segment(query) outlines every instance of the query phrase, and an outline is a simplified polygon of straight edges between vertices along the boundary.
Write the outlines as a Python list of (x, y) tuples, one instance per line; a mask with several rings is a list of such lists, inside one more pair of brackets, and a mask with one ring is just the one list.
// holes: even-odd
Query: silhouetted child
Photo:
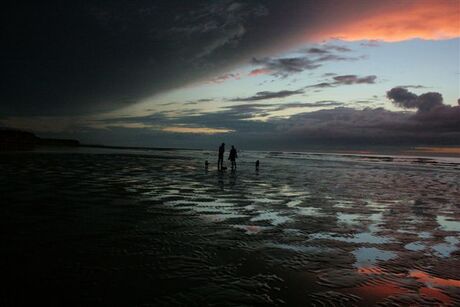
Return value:
[(209, 164), (207, 160), (205, 162), (205, 170), (208, 170)]
[(232, 170), (236, 169), (236, 164), (237, 152), (233, 145), (232, 146), (232, 147), (230, 151), (228, 160), (232, 161), (231, 162), (231, 166)]
[(260, 170), (259, 169), (259, 163), (260, 165), (259, 160), (257, 160), (255, 164), (256, 171)]

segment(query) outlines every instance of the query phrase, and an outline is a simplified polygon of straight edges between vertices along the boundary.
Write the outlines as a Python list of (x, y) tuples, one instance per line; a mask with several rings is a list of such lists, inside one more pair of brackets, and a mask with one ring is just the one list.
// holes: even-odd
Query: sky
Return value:
[(270, 0), (236, 1), (145, 1), (127, 0), (123, 1), (38, 1), (34, 3), (11, 3), (2, 10), (2, 24), (0, 126), (31, 131), (42, 137), (75, 138), (86, 144), (196, 148), (214, 148), (223, 141), (243, 149), (303, 150), (320, 147), (460, 145), (460, 3), (456, 0), (368, 0), (280, 1)]

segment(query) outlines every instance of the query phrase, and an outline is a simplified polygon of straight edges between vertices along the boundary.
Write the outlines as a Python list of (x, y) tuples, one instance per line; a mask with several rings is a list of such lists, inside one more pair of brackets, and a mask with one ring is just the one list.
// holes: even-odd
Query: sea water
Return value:
[[(0, 261), (1, 272), (0, 305), (34, 304), (85, 305), (98, 304), (135, 306), (140, 305), (346, 305), (460, 305), (460, 162), (458, 158), (271, 152), (240, 152), (237, 171), (218, 172), (215, 153), (206, 151), (178, 151), (82, 149), (81, 150), (10, 153), (0, 155), (1, 234)], [(261, 161), (259, 171), (255, 169), (255, 160)], [(208, 169), (203, 166), (206, 159), (211, 163)]]

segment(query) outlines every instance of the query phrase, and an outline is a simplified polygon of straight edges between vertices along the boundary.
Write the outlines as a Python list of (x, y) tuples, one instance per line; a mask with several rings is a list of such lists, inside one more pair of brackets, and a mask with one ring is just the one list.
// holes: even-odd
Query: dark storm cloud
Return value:
[(341, 52), (348, 52), (350, 49), (338, 46), (327, 46), (322, 48), (316, 47), (305, 49), (301, 52), (308, 54), (299, 56), (278, 58), (260, 58), (262, 59), (254, 58), (252, 60), (252, 64), (258, 67), (252, 71), (262, 71), (273, 76), (284, 78), (293, 74), (299, 73), (306, 70), (313, 70), (322, 66), (324, 62), (343, 61), (353, 61), (361, 59), (362, 57), (343, 56), (335, 54), (330, 54), (331, 50)]
[(322, 45), (324, 46), (317, 47), (313, 47), (305, 49), (302, 51), (308, 54), (317, 54), (321, 55), (330, 53), (331, 51), (342, 52), (348, 52), (352, 51), (351, 49), (344, 46), (334, 45)]
[(247, 97), (235, 98), (228, 100), (231, 101), (252, 101), (263, 100), (279, 98), (284, 98), (289, 96), (296, 95), (304, 93), (302, 90), (296, 90), (292, 91), (288, 90), (284, 90), (276, 92), (265, 91), (257, 92), (255, 95)]
[(233, 112), (242, 112), (239, 114), (252, 114), (252, 116), (260, 116), (262, 111), (265, 114), (275, 111), (280, 111), (293, 108), (310, 108), (329, 107), (333, 107), (342, 106), (345, 104), (341, 102), (324, 100), (325, 101), (309, 102), (293, 102), (287, 103), (263, 104), (259, 103), (235, 105), (223, 107), (227, 111), (231, 110)]
[(324, 88), (333, 87), (332, 83), (326, 82), (322, 82), (320, 83), (308, 86), (305, 88)]
[(338, 52), (348, 52), (353, 51), (349, 48), (344, 46), (334, 45), (325, 45), (325, 48), (328, 50), (334, 50)]
[(404, 126), (408, 118), (406, 114), (387, 111), (381, 108), (373, 109), (356, 110), (351, 108), (340, 107), (330, 110), (322, 110), (314, 112), (298, 114), (291, 117), (289, 121), (281, 123), (290, 136), (300, 137), (304, 139), (317, 139), (324, 138), (337, 140), (343, 138), (344, 142), (359, 138), (366, 139), (373, 137), (393, 135)]
[[(307, 58), (280, 60), (273, 57), (282, 52), (296, 48), (312, 40), (327, 39), (335, 34), (335, 29), (342, 29), (362, 18), (377, 16), (379, 21), (386, 20), (384, 14), (396, 13), (419, 6), (419, 1), (406, 1), (402, 4), (396, 1), (373, 1), (355, 0), (353, 4), (339, 0), (243, 1), (219, 0), (213, 1), (147, 0), (91, 1), (76, 0), (72, 1), (36, 1), (30, 2), (14, 1), (2, 8), (2, 48), (1, 52), (2, 70), (0, 86), (0, 113), (11, 116), (95, 114), (104, 111), (109, 111), (135, 103), (142, 99), (195, 82), (204, 81), (223, 74), (240, 65), (247, 64), (250, 58), (263, 59), (261, 70), (265, 64), (279, 69), (271, 72), (279, 77), (317, 67), (322, 64), (321, 60)], [(324, 57), (322, 61), (344, 60), (348, 58), (335, 54), (346, 51), (339, 48), (322, 47), (329, 52), (315, 54), (336, 57)]]
[[(415, 114), (413, 119), (422, 124), (420, 128), (433, 133), (439, 132), (440, 133), (456, 132), (460, 132), (460, 106), (441, 105), (431, 109), (428, 111), (420, 111)], [(457, 144), (459, 139), (457, 135)]]
[(421, 112), (428, 112), (438, 107), (444, 107), (442, 95), (440, 93), (434, 92), (428, 92), (430, 93), (425, 93), (419, 96), (418, 99), (418, 104), (417, 109)]
[(361, 110), (350, 108), (341, 107), (333, 109), (298, 114), (276, 122), (277, 131), (283, 131), (282, 138), (286, 144), (297, 142), (304, 142), (304, 144), (359, 144), (386, 144), (390, 145), (427, 144), (457, 144), (460, 136), (460, 107), (444, 107), (436, 108), (429, 112), (418, 113), (396, 112), (389, 111), (382, 108), (368, 108)]
[(339, 85), (364, 84), (374, 84), (377, 77), (374, 75), (367, 76), (363, 77), (359, 77), (355, 75), (344, 75), (340, 76), (336, 76), (332, 78), (335, 80), (334, 84)]
[[(342, 85), (366, 84), (375, 84), (375, 82), (377, 78), (375, 75), (371, 75), (362, 77), (359, 77), (355, 75), (339, 75), (341, 76), (337, 76), (333, 77), (331, 81), (327, 82), (323, 82), (305, 87), (306, 88), (323, 88), (334, 87)], [(335, 74), (328, 74), (329, 76), (333, 76)]]
[(254, 65), (261, 66), (256, 69), (263, 69), (272, 73), (270, 74), (277, 77), (286, 77), (292, 74), (299, 73), (305, 70), (310, 70), (315, 69), (321, 66), (321, 64), (317, 62), (306, 57), (292, 57), (288, 58), (275, 58), (273, 59), (269, 58), (265, 58), (261, 59), (253, 58), (252, 63)]
[[(2, 67), (0, 95), (0, 113), (11, 116), (53, 116), (90, 114), (117, 109), (136, 103), (141, 99), (198, 81), (213, 80), (218, 82), (233, 78), (224, 73), (237, 65), (246, 64), (250, 58), (262, 59), (260, 64), (276, 67), (272, 73), (278, 76), (318, 67), (322, 62), (305, 58), (291, 59), (270, 59), (265, 57), (299, 45), (292, 40), (292, 29), (302, 29), (308, 26), (319, 26), (324, 22), (312, 13), (312, 9), (328, 12), (328, 6), (319, 5), (316, 1), (303, 1), (286, 3), (274, 1), (233, 1), (229, 0), (207, 1), (166, 1), (128, 0), (92, 2), (77, 0), (70, 3), (60, 1), (23, 3), (15, 2), (2, 9)], [(342, 52), (340, 48), (322, 46), (328, 52)], [(329, 58), (322, 61), (333, 61)]]
[(396, 87), (387, 92), (387, 97), (396, 105), (400, 107), (407, 108), (416, 108), (418, 104), (417, 98), (419, 97), (415, 94), (408, 91), (407, 89), (399, 87)]
[(214, 100), (212, 99), (200, 99), (196, 100), (190, 101), (184, 103), (184, 105), (194, 105), (200, 103), (206, 102), (210, 102)]
[(327, 54), (329, 55), (325, 55), (316, 59), (315, 62), (320, 63), (326, 62), (329, 61), (354, 61), (366, 58), (364, 56), (354, 57), (348, 57), (332, 54)]
[[(278, 8), (286, 6), (282, 2), (268, 1), (168, 1), (126, 0), (102, 2), (90, 2), (76, 0), (69, 4), (57, 1), (53, 3), (36, 2), (27, 5), (17, 2), (4, 8), (2, 16), (6, 26), (2, 28), (2, 75), (0, 95), (1, 100), (0, 111), (9, 116), (91, 114), (112, 110), (135, 103), (144, 98), (201, 80), (209, 80), (240, 64), (247, 63), (248, 59), (277, 53), (280, 45), (284, 50), (295, 45), (283, 45), (290, 38), (284, 34), (295, 25), (301, 28), (310, 15), (310, 8), (318, 5), (302, 1), (302, 14), (293, 16), (290, 10), (299, 10), (296, 5), (286, 7), (284, 11)], [(282, 60), (280, 65), (287, 64), (290, 60)], [(308, 66), (308, 62), (304, 60), (302, 65)], [(308, 23), (317, 22), (311, 19)]]
[(423, 89), (428, 87), (421, 85), (399, 85), (401, 86), (396, 86), (400, 88), (411, 89)]
[(4, 23), (2, 30), (2, 75), (0, 95), (1, 100), (0, 111), (8, 115), (62, 115), (89, 114), (116, 109), (137, 102), (143, 98), (216, 75), (253, 54), (252, 42), (256, 43), (257, 33), (248, 35), (246, 28), (249, 24), (256, 25), (270, 12), (263, 4), (252, 1), (163, 1), (131, 0), (89, 2), (76, 0), (71, 3), (49, 2), (16, 3), (4, 8), (2, 12)]
[(305, 51), (306, 53), (315, 54), (325, 54), (329, 52), (329, 51), (326, 50), (321, 48), (310, 48)]
[(419, 95), (417, 95), (407, 90), (406, 88), (396, 87), (387, 92), (387, 97), (396, 105), (405, 108), (412, 109), (416, 109), (420, 112), (428, 112), (438, 107), (446, 107), (443, 103), (443, 99), (441, 94), (436, 92), (430, 92)]
[(279, 104), (275, 109), (274, 107), (273, 111), (278, 111), (293, 108), (308, 108), (329, 107), (335, 107), (344, 105), (344, 103), (335, 101), (319, 101), (311, 103), (305, 102), (298, 102)]
[(409, 109), (416, 109), (417, 111), (412, 117), (412, 119), (420, 124), (420, 129), (424, 129), (433, 132), (460, 132), (460, 104), (456, 106), (452, 106), (444, 104), (442, 94), (435, 92), (429, 92), (419, 95), (413, 93), (404, 88), (397, 87), (387, 91), (387, 96), (395, 105)]
[(160, 103), (157, 105), (163, 106), (167, 106), (172, 105), (177, 103), (175, 102), (168, 102), (164, 103)]
[[(207, 36), (206, 42), (196, 56), (198, 58), (206, 56), (210, 54), (217, 49), (226, 45), (237, 45), (239, 41), (246, 33), (245, 23), (248, 18), (255, 18), (268, 15), (268, 9), (259, 3), (241, 3), (230, 1), (214, 1), (190, 11), (176, 15), (175, 20), (178, 25), (171, 28), (165, 34), (180, 34), (184, 39), (193, 40)], [(160, 31), (157, 35), (162, 36), (163, 32)]]

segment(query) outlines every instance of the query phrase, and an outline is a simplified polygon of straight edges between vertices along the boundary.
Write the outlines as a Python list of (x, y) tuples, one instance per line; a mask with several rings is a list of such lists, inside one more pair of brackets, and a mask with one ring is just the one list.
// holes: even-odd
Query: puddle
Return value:
[(352, 214), (338, 213), (337, 216), (338, 222), (352, 225), (357, 225), (361, 223), (363, 223), (359, 220), (363, 218), (362, 215), (356, 214)]
[(286, 206), (291, 208), (295, 207), (303, 202), (299, 200), (291, 200), (293, 201), (288, 201), (290, 202), (286, 203)]
[(319, 216), (323, 215), (320, 209), (315, 207), (296, 207), (298, 208), (298, 212), (300, 215), (309, 216)]
[(323, 239), (334, 240), (352, 243), (363, 243), (382, 244), (394, 242), (393, 238), (378, 236), (370, 232), (361, 233), (355, 234), (349, 237), (346, 237), (334, 234), (328, 233), (317, 233), (310, 235), (310, 239)]
[(411, 251), (420, 251), (425, 249), (426, 247), (422, 242), (418, 242), (412, 242), (405, 245), (404, 248)]
[[(334, 207), (339, 208), (345, 209), (347, 208), (351, 208), (354, 204), (354, 202), (352, 201), (342, 200), (337, 201), (334, 205)], [(332, 197), (331, 199), (333, 199)]]
[(255, 221), (267, 221), (274, 226), (276, 226), (291, 221), (290, 217), (280, 215), (280, 213), (276, 212), (262, 212), (264, 213), (260, 213), (256, 216), (251, 218), (250, 221), (254, 222)]
[(442, 257), (449, 257), (451, 254), (459, 249), (457, 245), (460, 241), (456, 238), (452, 236), (449, 236), (445, 238), (445, 243), (440, 243), (432, 246), (432, 248), (435, 252), (436, 255)]
[(436, 217), (437, 222), (440, 226), (441, 229), (447, 231), (451, 231), (460, 232), (460, 223), (459, 221), (455, 221), (450, 218), (445, 216), (440, 215)]
[(379, 261), (385, 261), (396, 257), (396, 254), (394, 252), (382, 250), (372, 247), (373, 248), (362, 247), (357, 249), (352, 252), (356, 259), (356, 261), (353, 265), (358, 268), (362, 267), (366, 267), (373, 266)]

